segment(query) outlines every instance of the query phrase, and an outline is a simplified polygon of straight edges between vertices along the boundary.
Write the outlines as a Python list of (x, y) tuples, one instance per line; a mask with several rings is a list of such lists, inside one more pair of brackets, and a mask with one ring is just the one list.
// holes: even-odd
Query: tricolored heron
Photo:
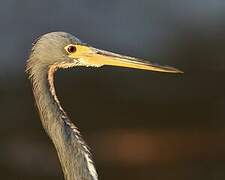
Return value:
[(26, 69), (32, 84), (33, 92), (43, 127), (52, 141), (56, 149), (64, 175), (66, 180), (97, 180), (98, 178), (89, 150), (86, 144), (77, 128), (68, 117), (66, 113), (63, 109), (56, 95), (54, 84), (54, 74), (57, 69), (82, 66), (91, 67), (100, 67), (104, 65), (126, 67), (147, 70), (174, 73), (181, 73), (181, 71), (171, 67), (155, 65), (148, 62), (145, 62), (139, 59), (110, 52), (98, 49), (95, 48), (83, 43), (71, 34), (63, 32), (52, 32), (42, 36), (35, 42), (28, 60)]

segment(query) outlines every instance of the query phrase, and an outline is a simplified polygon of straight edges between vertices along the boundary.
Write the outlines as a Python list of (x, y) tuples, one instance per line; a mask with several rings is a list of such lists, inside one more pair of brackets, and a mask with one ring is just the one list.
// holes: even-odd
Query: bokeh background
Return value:
[(72, 33), (85, 42), (99, 48), (146, 59), (160, 64), (174, 66), (186, 72), (181, 75), (158, 73), (112, 67), (104, 67), (99, 69), (81, 68), (59, 71), (56, 76), (56, 85), (57, 93), (65, 109), (81, 131), (85, 139), (91, 148), (100, 179), (161, 180), (220, 180), (225, 179), (225, 41), (225, 0), (175, 0), (171, 1), (157, 0), (53, 0), (38, 1), (28, 0), (8, 0), (0, 2), (0, 110), (1, 114), (0, 123), (0, 169), (1, 179), (44, 180), (63, 179), (63, 177), (55, 150), (42, 128), (33, 100), (30, 84), (24, 72), (25, 64), (33, 41), (42, 34), (53, 31), (64, 31)]

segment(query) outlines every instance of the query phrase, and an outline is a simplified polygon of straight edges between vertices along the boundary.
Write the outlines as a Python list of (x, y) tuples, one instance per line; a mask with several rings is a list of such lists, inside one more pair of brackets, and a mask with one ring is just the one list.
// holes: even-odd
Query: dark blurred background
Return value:
[(0, 109), (1, 115), (0, 138), (0, 169), (1, 179), (46, 180), (64, 179), (55, 150), (49, 139), (42, 128), (33, 100), (30, 84), (24, 72), (26, 61), (33, 41), (42, 34), (53, 31), (65, 31), (73, 34), (85, 42), (99, 48), (136, 57), (140, 57), (160, 64), (174, 66), (186, 72), (180, 75), (149, 72), (145, 71), (111, 67), (105, 67), (97, 69), (87, 68), (79, 68), (66, 71), (60, 70), (56, 76), (56, 85), (57, 93), (65, 109), (81, 131), (92, 150), (100, 179), (161, 180), (220, 180), (225, 179), (225, 87), (224, 79), (225, 73), (225, 0), (176, 0), (172, 1), (154, 0), (66, 0), (62, 1), (58, 0), (33, 1), (29, 0), (9, 0), (0, 2)]

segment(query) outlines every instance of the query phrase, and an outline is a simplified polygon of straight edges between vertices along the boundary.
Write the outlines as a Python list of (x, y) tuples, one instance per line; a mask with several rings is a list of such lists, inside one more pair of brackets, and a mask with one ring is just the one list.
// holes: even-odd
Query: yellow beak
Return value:
[(75, 45), (76, 47), (76, 52), (70, 54), (69, 57), (74, 59), (77, 63), (78, 65), (83, 66), (90, 66), (99, 67), (105, 65), (132, 68), (145, 70), (162, 72), (175, 73), (183, 73), (183, 72), (175, 68), (167, 66), (162, 66), (150, 63), (151, 62), (144, 61), (140, 59), (132, 57), (122, 55), (106, 51), (83, 45)]

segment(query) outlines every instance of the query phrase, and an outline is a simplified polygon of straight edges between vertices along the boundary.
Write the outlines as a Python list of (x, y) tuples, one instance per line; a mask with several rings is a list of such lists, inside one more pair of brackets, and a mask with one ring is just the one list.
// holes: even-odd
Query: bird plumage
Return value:
[[(67, 33), (63, 33), (51, 33), (47, 35), (42, 36), (36, 43), (32, 49), (32, 52), (28, 61), (27, 66), (27, 71), (29, 75), (32, 85), (34, 95), (41, 119), (44, 128), (47, 133), (54, 144), (57, 151), (60, 162), (64, 173), (65, 179), (70, 180), (97, 180), (97, 174), (92, 161), (90, 152), (86, 144), (80, 134), (77, 128), (72, 122), (62, 108), (57, 97), (55, 92), (54, 81), (54, 74), (57, 68), (54, 64), (61, 61), (65, 61), (66, 57), (58, 54), (58, 50), (62, 52), (62, 48), (68, 43), (81, 43), (77, 39)], [(49, 57), (48, 54), (52, 52), (56, 57)]]

